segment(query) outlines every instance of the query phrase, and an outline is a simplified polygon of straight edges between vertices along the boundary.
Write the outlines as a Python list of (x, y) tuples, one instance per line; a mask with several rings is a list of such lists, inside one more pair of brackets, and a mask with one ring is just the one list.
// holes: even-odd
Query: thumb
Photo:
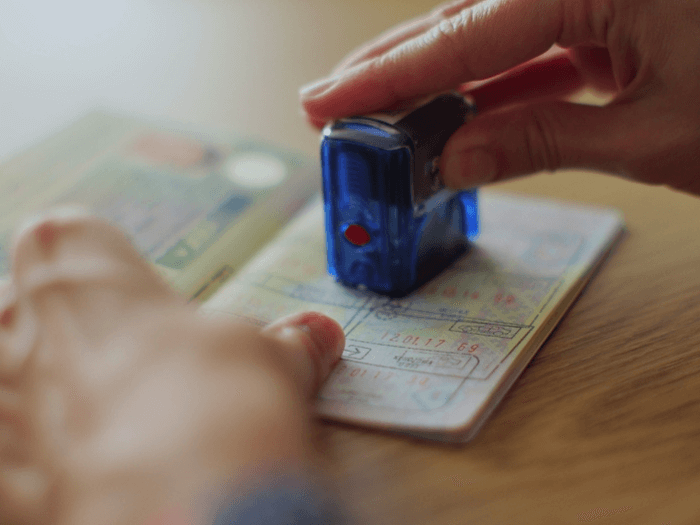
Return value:
[(483, 114), (461, 127), (448, 141), (443, 151), (440, 167), (445, 185), (455, 188), (465, 188), (544, 170), (555, 170), (561, 168), (587, 168), (630, 176), (641, 179), (659, 177), (650, 170), (644, 159), (651, 160), (667, 140), (665, 126), (652, 122), (650, 110), (639, 102), (612, 104), (602, 107), (550, 101), (538, 104), (506, 108)]
[(345, 337), (341, 326), (334, 320), (322, 314), (315, 312), (307, 312), (288, 316), (277, 320), (263, 329), (262, 334), (274, 338), (283, 357), (290, 362), (295, 377), (309, 396), (314, 395), (320, 386), (328, 377), (333, 367), (339, 360), (345, 346)]

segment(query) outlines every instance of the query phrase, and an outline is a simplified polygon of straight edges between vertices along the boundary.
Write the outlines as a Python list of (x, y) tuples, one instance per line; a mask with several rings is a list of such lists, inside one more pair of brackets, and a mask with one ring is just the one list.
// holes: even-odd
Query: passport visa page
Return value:
[(173, 286), (188, 297), (202, 301), (280, 229), (319, 190), (320, 168), (314, 162), (272, 146), (227, 132), (194, 130), (182, 126), (96, 112), (86, 116), (64, 130), (1, 165), (0, 176), (0, 276), (8, 271), (11, 235), (20, 222), (32, 214), (52, 208), (77, 205), (116, 223), (129, 234), (141, 253), (151, 261)]
[[(261, 326), (285, 314), (311, 309), (326, 313), (343, 324), (348, 340), (343, 356), (318, 397), (318, 411), (323, 417), (450, 441), (463, 441), (472, 437), (560, 319), (622, 230), (622, 219), (616, 211), (481, 192), (482, 233), (469, 253), (418, 291), (398, 301), (347, 288), (327, 277), (322, 205), (316, 201), (298, 213), (318, 191), (321, 182), (318, 162), (245, 137), (218, 131), (208, 131), (96, 112), (0, 165), (0, 276), (7, 272), (12, 231), (29, 215), (54, 207), (78, 205), (117, 223), (172, 285), (189, 298), (202, 302), (206, 315), (223, 315)], [(211, 295), (231, 276), (222, 289)]]
[(207, 316), (227, 316), (262, 326), (280, 316), (304, 310), (322, 311), (343, 324), (347, 339), (342, 358), (318, 396), (317, 411), (324, 418), (404, 432), (442, 441), (466, 441), (472, 438), (559, 321), (623, 231), (623, 219), (617, 211), (481, 191), (481, 234), (466, 255), (417, 291), (401, 299), (390, 299), (370, 292), (351, 289), (338, 284), (327, 275), (322, 203), (314, 202), (202, 306)]

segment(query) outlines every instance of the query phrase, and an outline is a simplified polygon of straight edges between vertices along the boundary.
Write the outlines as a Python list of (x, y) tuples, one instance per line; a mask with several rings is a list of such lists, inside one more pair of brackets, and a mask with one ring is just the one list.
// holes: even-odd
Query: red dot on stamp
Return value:
[(363, 246), (369, 243), (371, 239), (370, 235), (365, 228), (358, 224), (351, 224), (345, 229), (344, 234), (345, 238), (351, 243), (356, 246)]

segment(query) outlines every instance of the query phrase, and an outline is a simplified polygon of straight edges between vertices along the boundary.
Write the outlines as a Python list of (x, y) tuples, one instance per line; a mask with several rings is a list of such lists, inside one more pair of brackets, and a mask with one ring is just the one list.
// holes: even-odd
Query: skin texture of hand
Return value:
[(12, 280), (0, 288), (0, 523), (53, 525), (138, 524), (172, 509), (168, 523), (193, 524), (209, 522), (213, 506), (232, 490), (239, 494), (253, 480), (311, 468), (313, 461), (309, 432), (309, 400), (341, 354), (345, 338), (338, 324), (321, 314), (303, 313), (277, 321), (262, 330), (226, 320), (204, 318), (167, 287), (118, 229), (102, 220), (72, 213), (58, 213), (32, 222), (17, 237), (14, 247)]
[[(300, 100), (310, 122), (318, 126), (331, 119), (396, 107), (427, 94), (454, 89), (471, 91), (482, 113), (454, 134), (445, 147), (440, 162), (445, 184), (459, 189), (543, 170), (586, 168), (613, 173), (647, 183), (662, 184), (700, 195), (700, 38), (700, 0), (670, 2), (663, 0), (469, 0), (454, 2), (392, 30), (353, 53), (338, 66), (331, 77), (302, 89)], [(571, 103), (562, 99), (584, 85), (608, 93), (611, 99), (604, 107)]]

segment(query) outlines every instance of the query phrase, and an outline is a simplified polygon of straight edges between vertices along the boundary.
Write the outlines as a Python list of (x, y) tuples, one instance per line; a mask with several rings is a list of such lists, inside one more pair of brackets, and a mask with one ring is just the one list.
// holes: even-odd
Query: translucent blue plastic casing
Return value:
[(468, 239), (478, 235), (478, 207), (476, 190), (457, 192), (444, 188), (438, 177), (438, 160), (445, 142), (451, 134), (474, 114), (474, 109), (462, 96), (449, 94), (438, 97), (392, 124), (376, 118), (358, 117), (336, 121), (325, 128), (321, 145), (321, 157), (329, 274), (343, 283), (394, 296), (405, 295), (437, 274), (468, 249)]

